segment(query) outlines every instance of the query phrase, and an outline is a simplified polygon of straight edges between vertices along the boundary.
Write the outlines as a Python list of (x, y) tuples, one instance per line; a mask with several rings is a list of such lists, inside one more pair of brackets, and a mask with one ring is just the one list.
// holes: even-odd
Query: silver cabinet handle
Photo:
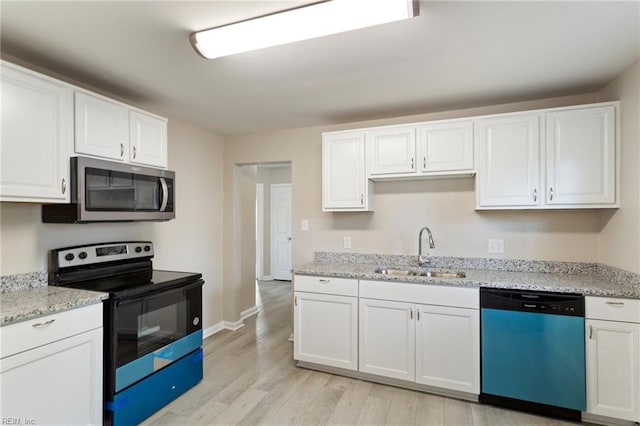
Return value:
[(537, 202), (537, 188), (534, 188), (533, 193), (533, 201), (536, 202)]
[(550, 200), (551, 201), (553, 201), (554, 193), (553, 188), (550, 188), (549, 194)]
[(411, 307), (409, 310), (410, 315), (410, 319), (413, 319), (413, 310)]
[(297, 296), (294, 296), (294, 306), (295, 306), (299, 305), (297, 303)]
[(120, 154), (122, 158), (124, 155), (124, 145), (122, 142), (120, 145)]
[(66, 180), (67, 179), (63, 178), (61, 184), (62, 195), (63, 194), (65, 194), (67, 186)]
[(330, 280), (326, 279), (319, 279), (319, 282), (323, 284), (327, 284), (330, 283)]
[(589, 339), (593, 339), (593, 326), (590, 325), (589, 328)]
[(135, 146), (134, 145), (132, 152), (133, 150), (133, 157), (135, 160), (137, 153), (137, 151)]
[(427, 162), (427, 158), (425, 155), (423, 158), (423, 169), (426, 169)]
[(416, 313), (417, 321), (420, 321), (420, 312), (417, 308)]
[(364, 204), (363, 199), (363, 194), (361, 194), (360, 198), (360, 202), (362, 206)]
[(616, 307), (624, 307), (624, 302), (613, 302), (607, 301), (609, 302), (604, 302), (608, 305)]
[(55, 320), (56, 319), (51, 319), (42, 323), (32, 324), (32, 327), (37, 328), (46, 326), (52, 324)]
[(413, 170), (415, 166), (414, 165), (414, 158), (411, 158), (411, 169)]

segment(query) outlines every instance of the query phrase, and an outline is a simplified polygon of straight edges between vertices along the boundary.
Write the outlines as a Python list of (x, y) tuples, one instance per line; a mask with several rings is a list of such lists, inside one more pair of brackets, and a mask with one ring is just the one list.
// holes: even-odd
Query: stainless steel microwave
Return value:
[(118, 222), (123, 221), (165, 221), (175, 218), (175, 173), (171, 171), (84, 157), (71, 157), (71, 204), (46, 204), (42, 206), (42, 221), (48, 223)]

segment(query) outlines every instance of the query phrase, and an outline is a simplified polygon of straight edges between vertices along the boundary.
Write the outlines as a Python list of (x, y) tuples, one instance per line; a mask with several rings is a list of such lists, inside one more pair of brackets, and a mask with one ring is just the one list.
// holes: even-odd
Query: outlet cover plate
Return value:
[(488, 252), (491, 253), (504, 253), (504, 240), (502, 239), (489, 239), (488, 242)]

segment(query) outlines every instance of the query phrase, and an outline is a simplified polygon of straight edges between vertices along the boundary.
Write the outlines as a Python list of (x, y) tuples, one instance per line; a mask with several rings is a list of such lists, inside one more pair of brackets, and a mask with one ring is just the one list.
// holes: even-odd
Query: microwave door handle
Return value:
[(159, 210), (160, 212), (164, 212), (167, 206), (169, 196), (168, 191), (168, 187), (166, 181), (166, 179), (162, 177), (159, 178), (161, 184), (162, 192), (162, 200), (161, 205)]

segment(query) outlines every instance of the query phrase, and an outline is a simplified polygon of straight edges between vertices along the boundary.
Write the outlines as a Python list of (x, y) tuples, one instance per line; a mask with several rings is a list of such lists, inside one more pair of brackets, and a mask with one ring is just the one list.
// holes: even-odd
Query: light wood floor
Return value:
[(292, 343), (287, 340), (291, 331), (291, 283), (269, 281), (260, 283), (258, 301), (262, 303), (259, 314), (247, 319), (244, 327), (237, 331), (222, 331), (204, 341), (204, 378), (202, 382), (145, 421), (144, 425), (318, 425), (323, 424), (364, 425), (474, 425), (491, 426), (532, 425), (557, 426), (574, 424), (478, 404), (297, 368), (294, 363)]

